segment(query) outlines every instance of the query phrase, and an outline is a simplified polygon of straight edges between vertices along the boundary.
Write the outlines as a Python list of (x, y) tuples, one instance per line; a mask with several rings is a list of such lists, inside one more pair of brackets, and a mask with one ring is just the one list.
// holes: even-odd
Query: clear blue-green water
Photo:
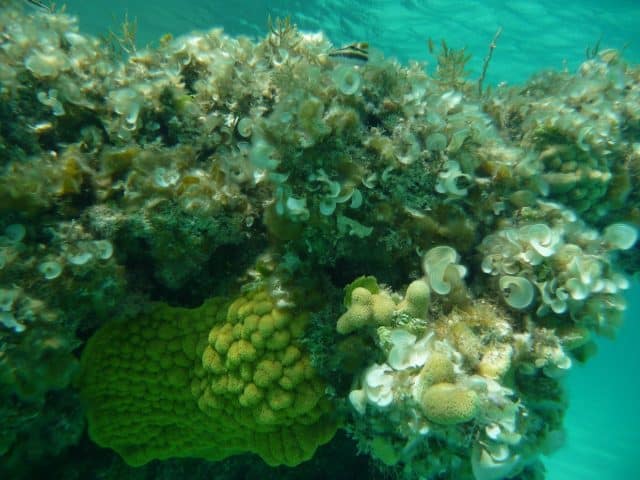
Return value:
[[(362, 40), (403, 62), (411, 60), (428, 61), (426, 38), (444, 39), (455, 48), (464, 46), (475, 56), (471, 64), (472, 74), (477, 75), (491, 38), (498, 27), (504, 28), (490, 67), (488, 78), (491, 83), (505, 82), (516, 84), (543, 69), (566, 69), (573, 71), (585, 57), (585, 49), (600, 43), (601, 47), (624, 49), (627, 60), (637, 63), (640, 59), (640, 0), (597, 1), (593, 0), (538, 1), (516, 0), (459, 1), (443, 0), (359, 0), (289, 1), (283, 0), (193, 1), (165, 0), (152, 2), (139, 0), (67, 0), (68, 11), (79, 15), (83, 31), (99, 34), (113, 28), (123, 19), (125, 12), (138, 23), (138, 43), (151, 43), (167, 31), (177, 35), (192, 30), (221, 26), (232, 35), (262, 36), (265, 32), (267, 16), (291, 16), (302, 30), (314, 31), (323, 30), (336, 45)], [(550, 480), (640, 479), (640, 350), (637, 344), (640, 339), (640, 286), (636, 283), (627, 295), (629, 303), (625, 322), (616, 341), (601, 340), (599, 355), (584, 366), (575, 366), (566, 379), (571, 404), (566, 421), (568, 435), (566, 446), (545, 460)]]

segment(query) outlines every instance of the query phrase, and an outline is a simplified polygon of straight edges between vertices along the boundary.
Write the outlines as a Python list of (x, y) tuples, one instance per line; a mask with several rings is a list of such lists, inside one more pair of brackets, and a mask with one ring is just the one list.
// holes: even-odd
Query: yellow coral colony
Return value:
[(114, 449), (131, 465), (143, 465), (151, 460), (175, 457), (199, 457), (215, 461), (242, 452), (255, 452), (269, 465), (295, 465), (310, 458), (318, 446), (331, 440), (337, 426), (330, 417), (328, 400), (324, 396), (324, 386), (311, 367), (309, 359), (299, 342), (307, 320), (307, 314), (275, 307), (274, 301), (265, 290), (256, 290), (242, 295), (230, 304), (221, 299), (212, 299), (196, 309), (175, 308), (160, 304), (147, 314), (133, 321), (108, 323), (89, 342), (83, 355), (81, 389), (87, 409), (90, 436), (97, 444)]
[(338, 319), (336, 328), (337, 332), (344, 335), (366, 327), (388, 326), (392, 320), (394, 312), (398, 311), (416, 318), (425, 318), (430, 298), (430, 290), (428, 284), (421, 278), (413, 282), (409, 285), (404, 299), (397, 306), (389, 293), (383, 289), (373, 293), (369, 290), (361, 286), (354, 288), (350, 296), (350, 302), (348, 310)]
[(453, 425), (466, 422), (473, 419), (476, 415), (478, 411), (478, 396), (473, 390), (452, 384), (448, 383), (440, 383), (427, 388), (424, 392), (421, 399), (422, 407), (427, 418), (436, 423), (443, 425)]
[(396, 306), (390, 295), (386, 291), (381, 291), (377, 293), (372, 293), (364, 287), (356, 287), (351, 294), (351, 304), (348, 310), (338, 319), (337, 328), (338, 333), (346, 334), (367, 326), (389, 325)]

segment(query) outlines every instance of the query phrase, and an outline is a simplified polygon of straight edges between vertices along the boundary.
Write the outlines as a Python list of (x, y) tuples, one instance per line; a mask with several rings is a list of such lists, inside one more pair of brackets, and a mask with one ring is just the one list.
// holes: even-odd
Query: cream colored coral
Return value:
[(398, 307), (400, 312), (404, 313), (412, 317), (422, 319), (426, 319), (428, 309), (430, 300), (430, 289), (428, 284), (423, 278), (412, 282), (408, 287), (404, 298)]
[(420, 373), (419, 379), (419, 383), (425, 387), (428, 387), (435, 384), (446, 382), (450, 383), (454, 381), (454, 368), (452, 363), (446, 355), (436, 352), (429, 357), (425, 363)]
[(365, 288), (361, 287), (356, 287), (351, 294), (351, 304), (348, 310), (338, 320), (336, 330), (341, 334), (347, 334), (366, 326), (378, 326), (389, 325), (392, 319), (396, 306), (389, 293), (383, 291), (373, 294)]
[(478, 372), (485, 377), (496, 380), (502, 377), (507, 372), (510, 367), (513, 354), (513, 347), (508, 344), (498, 344), (486, 350), (478, 366)]
[(479, 404), (477, 394), (472, 390), (464, 387), (449, 383), (440, 383), (427, 388), (424, 392), (421, 398), (421, 406), (426, 417), (432, 422), (443, 425), (453, 425), (466, 422), (475, 418), (478, 412)]

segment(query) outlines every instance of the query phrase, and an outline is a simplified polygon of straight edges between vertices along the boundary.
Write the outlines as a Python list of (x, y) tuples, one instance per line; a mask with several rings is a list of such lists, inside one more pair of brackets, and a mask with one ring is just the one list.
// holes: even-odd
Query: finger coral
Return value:
[(358, 329), (369, 326), (374, 327), (380, 325), (388, 325), (390, 321), (396, 306), (393, 300), (386, 291), (381, 291), (373, 293), (363, 287), (356, 287), (351, 294), (351, 304), (349, 308), (338, 320), (336, 330), (342, 334), (346, 334)]

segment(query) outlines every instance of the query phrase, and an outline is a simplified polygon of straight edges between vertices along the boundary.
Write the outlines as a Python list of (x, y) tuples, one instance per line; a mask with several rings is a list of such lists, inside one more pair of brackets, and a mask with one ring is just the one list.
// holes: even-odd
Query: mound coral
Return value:
[(426, 417), (433, 422), (443, 425), (453, 425), (466, 422), (473, 419), (478, 414), (478, 395), (472, 390), (449, 383), (439, 383), (426, 389), (421, 398), (421, 405)]
[(310, 365), (309, 358), (299, 343), (307, 318), (306, 314), (276, 307), (273, 300), (265, 290), (256, 290), (242, 295), (229, 305), (224, 299), (215, 298), (194, 309), (174, 308), (160, 303), (149, 313), (133, 321), (108, 323), (92, 337), (83, 355), (81, 390), (87, 409), (90, 436), (97, 444), (114, 449), (131, 465), (142, 465), (152, 460), (174, 457), (199, 457), (215, 461), (242, 452), (255, 452), (269, 465), (295, 465), (310, 458), (318, 446), (330, 440), (337, 428), (329, 413), (330, 405), (324, 395), (324, 386)]

